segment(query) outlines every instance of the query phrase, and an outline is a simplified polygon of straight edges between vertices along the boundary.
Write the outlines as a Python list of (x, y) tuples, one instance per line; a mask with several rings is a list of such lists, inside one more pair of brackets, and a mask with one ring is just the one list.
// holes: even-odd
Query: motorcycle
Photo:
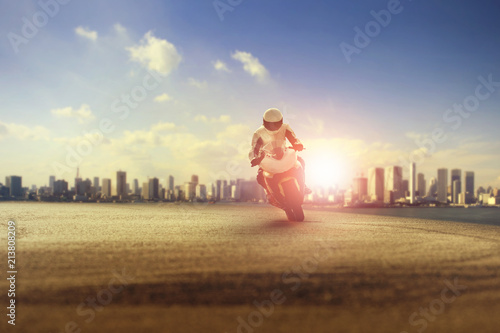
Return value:
[(268, 193), (271, 195), (270, 204), (284, 210), (289, 221), (298, 221), (300, 222), (304, 220), (304, 213), (302, 207), (305, 189), (305, 183), (304, 170), (302, 165), (297, 159), (297, 155), (296, 150), (292, 147), (287, 147), (283, 144), (270, 143), (262, 148), (258, 157), (252, 162), (252, 166), (259, 165), (263, 170), (263, 174)]

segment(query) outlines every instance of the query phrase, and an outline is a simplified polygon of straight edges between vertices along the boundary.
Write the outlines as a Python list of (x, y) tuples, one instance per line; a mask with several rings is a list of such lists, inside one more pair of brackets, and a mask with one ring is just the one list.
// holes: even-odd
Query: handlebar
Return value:
[[(265, 151), (261, 149), (259, 153), (259, 156), (252, 159), (251, 163), (251, 167), (253, 167), (260, 164), (266, 155)], [(298, 150), (293, 147), (294, 146), (290, 146), (285, 148), (291, 149)], [(304, 150), (307, 148), (303, 147), (302, 150)], [(276, 154), (271, 155), (270, 153), (271, 156), (276, 155)]]

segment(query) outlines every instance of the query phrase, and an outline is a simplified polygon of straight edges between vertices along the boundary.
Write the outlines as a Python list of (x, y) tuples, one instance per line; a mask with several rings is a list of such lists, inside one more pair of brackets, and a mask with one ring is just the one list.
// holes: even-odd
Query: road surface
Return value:
[[(225, 205), (26, 203), (0, 203), (2, 257), (0, 290), (3, 313), (0, 327), (2, 332), (246, 332), (498, 332), (500, 328), (500, 235), (498, 226), (442, 221), (306, 210), (306, 222), (288, 223), (282, 211), (266, 205)], [(5, 278), (7, 255), (7, 220), (16, 221), (16, 326), (9, 325), (7, 313), (9, 284)]]

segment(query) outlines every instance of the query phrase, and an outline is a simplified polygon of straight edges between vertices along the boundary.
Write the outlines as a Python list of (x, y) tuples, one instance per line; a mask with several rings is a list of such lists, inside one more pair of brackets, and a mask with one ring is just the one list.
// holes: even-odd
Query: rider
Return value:
[[(283, 123), (283, 115), (277, 108), (271, 108), (264, 113), (263, 120), (263, 125), (261, 126), (254, 132), (252, 140), (252, 148), (249, 154), (252, 166), (260, 164), (260, 149), (264, 146), (272, 142), (285, 142), (287, 138), (294, 149), (298, 151), (303, 151), (303, 145), (297, 137), (289, 125)], [(262, 168), (259, 168), (257, 177), (257, 181), (266, 191), (268, 198), (271, 197), (266, 186)], [(301, 163), (302, 167), (305, 168), (305, 162), (301, 157), (297, 156), (297, 160)], [(309, 188), (305, 186), (306, 195), (311, 192)]]

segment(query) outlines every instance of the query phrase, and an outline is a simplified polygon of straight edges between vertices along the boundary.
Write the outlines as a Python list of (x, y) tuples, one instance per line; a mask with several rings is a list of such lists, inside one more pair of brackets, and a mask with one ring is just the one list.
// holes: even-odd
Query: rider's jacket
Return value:
[(284, 146), (287, 138), (293, 146), (301, 143), (289, 125), (284, 123), (278, 130), (274, 131), (270, 131), (266, 129), (263, 125), (256, 130), (253, 135), (252, 142), (252, 147), (249, 153), (249, 159), (252, 160), (256, 157), (258, 157), (260, 149), (264, 146), (271, 144), (275, 148)]

